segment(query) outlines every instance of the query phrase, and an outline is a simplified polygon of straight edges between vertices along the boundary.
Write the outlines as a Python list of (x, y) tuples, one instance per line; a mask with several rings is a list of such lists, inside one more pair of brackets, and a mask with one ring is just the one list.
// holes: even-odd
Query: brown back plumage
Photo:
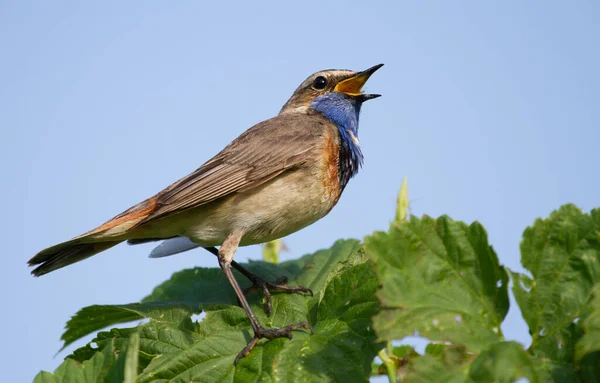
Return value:
[(319, 114), (306, 115), (294, 114), (279, 115), (262, 122), (247, 130), (214, 157), (192, 173), (171, 185), (156, 195), (157, 207), (139, 225), (149, 221), (188, 210), (216, 200), (236, 192), (249, 190), (262, 184), (282, 173), (299, 165), (310, 159), (319, 137), (324, 134), (326, 125), (332, 125), (329, 121)]

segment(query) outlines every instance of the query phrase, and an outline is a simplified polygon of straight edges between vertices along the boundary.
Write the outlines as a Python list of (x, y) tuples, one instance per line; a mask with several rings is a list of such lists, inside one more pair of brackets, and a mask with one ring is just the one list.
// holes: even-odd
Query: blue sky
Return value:
[[(588, 210), (600, 205), (598, 169), (600, 162), (600, 54), (598, 48), (600, 6), (594, 1), (414, 2), (279, 2), (261, 3), (191, 2), (57, 2), (1, 1), (0, 6), (0, 109), (3, 221), (3, 265), (0, 276), (5, 314), (0, 317), (4, 345), (0, 349), (5, 381), (30, 381), (40, 369), (53, 370), (73, 347), (55, 357), (64, 324), (78, 309), (91, 304), (135, 302), (175, 271), (192, 266), (217, 266), (212, 256), (200, 250), (158, 260), (146, 258), (151, 246), (129, 247), (125, 245), (39, 279), (33, 279), (24, 263), (37, 251), (92, 228), (197, 168), (248, 127), (276, 114), (294, 90), (310, 73), (327, 68), (364, 69), (380, 62), (387, 64), (370, 79), (366, 90), (384, 95), (363, 107), (359, 135), (366, 162), (360, 174), (351, 181), (337, 207), (325, 219), (285, 239), (290, 250), (283, 258), (293, 258), (331, 245), (339, 237), (361, 238), (373, 231), (386, 229), (394, 214), (395, 198), (403, 176), (408, 176), (412, 213), (482, 222), (503, 264), (520, 272), (518, 245), (524, 227), (568, 201)], [(517, 309), (512, 308), (503, 328), (505, 336), (527, 344), (530, 337)], [(237, 260), (260, 257), (259, 246), (240, 249)]]

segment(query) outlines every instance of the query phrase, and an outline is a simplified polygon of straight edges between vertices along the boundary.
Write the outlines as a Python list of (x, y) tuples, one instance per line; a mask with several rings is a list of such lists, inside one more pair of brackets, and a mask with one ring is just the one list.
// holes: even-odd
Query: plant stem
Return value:
[(387, 343), (386, 349), (381, 350), (378, 354), (379, 357), (382, 361), (386, 368), (388, 376), (389, 383), (397, 383), (396, 368), (397, 370), (396, 362), (389, 356), (392, 355), (392, 344), (390, 340)]
[(278, 263), (279, 259), (279, 254), (282, 248), (282, 239), (278, 239), (273, 241), (266, 243), (263, 248), (263, 260), (267, 262)]
[(396, 216), (395, 218), (396, 222), (402, 222), (406, 220), (408, 213), (408, 193), (407, 178), (403, 176), (403, 178), (399, 194), (398, 194), (396, 210)]

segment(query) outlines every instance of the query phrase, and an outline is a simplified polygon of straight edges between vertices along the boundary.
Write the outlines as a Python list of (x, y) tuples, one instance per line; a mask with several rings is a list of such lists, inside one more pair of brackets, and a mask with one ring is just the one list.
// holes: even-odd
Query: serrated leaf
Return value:
[[(597, 210), (590, 215), (584, 213), (573, 205), (565, 205), (555, 212), (547, 219), (537, 219), (533, 226), (525, 230), (521, 244), (522, 264), (531, 272), (533, 279), (518, 273), (511, 273), (514, 294), (529, 327), (532, 338), (531, 352), (537, 357), (547, 359), (546, 366), (551, 369), (562, 370), (566, 362), (572, 365), (574, 356), (575, 344), (582, 330), (574, 323), (581, 314), (584, 306), (590, 298), (593, 285), (600, 281), (600, 242)], [(579, 347), (578, 357), (581, 358), (585, 355), (583, 342)], [(590, 340), (596, 337), (592, 334)]]
[[(77, 350), (67, 357), (80, 361), (88, 360), (99, 349), (103, 349), (108, 344), (112, 344), (116, 351), (126, 353), (131, 337), (136, 333), (139, 337), (139, 360), (138, 358), (139, 371), (143, 370), (154, 358), (160, 355), (185, 349), (202, 338), (197, 331), (197, 326), (193, 324), (188, 317), (189, 322), (184, 325), (176, 327), (175, 323), (161, 323), (153, 320), (133, 328), (113, 329), (107, 332), (101, 332), (87, 345)], [(92, 344), (96, 344), (97, 348), (92, 347)]]
[(489, 345), (501, 340), (500, 325), (508, 310), (507, 275), (503, 267), (499, 265), (496, 254), (488, 244), (486, 232), (478, 222), (468, 226), (444, 216), (436, 220), (426, 216), (421, 219), (413, 217), (408, 221), (392, 224), (388, 233), (376, 233), (365, 239), (365, 250), (374, 261), (383, 287), (378, 294), (383, 307), (381, 313), (374, 318), (374, 326), (379, 337), (385, 339), (399, 339), (416, 333), (429, 339), (466, 345), (473, 352), (484, 350)]
[[(69, 321), (61, 338), (64, 342), (62, 349), (84, 336), (115, 324), (148, 318), (152, 318), (161, 321), (174, 322), (188, 319), (192, 313), (200, 313), (204, 307), (215, 308), (222, 304), (237, 305), (237, 297), (220, 269), (212, 268), (195, 268), (175, 273), (171, 279), (156, 287), (153, 292), (139, 303), (120, 305), (95, 305), (84, 308), (74, 315)], [(251, 262), (247, 268), (267, 279), (273, 280), (286, 275), (291, 285), (298, 276), (298, 283), (311, 288), (315, 293), (321, 290), (333, 268), (341, 261), (346, 261), (361, 247), (357, 240), (337, 241), (333, 247), (299, 259), (282, 263), (278, 265), (264, 262)], [(251, 282), (236, 272), (236, 276), (242, 287), (249, 287)]]
[[(302, 381), (318, 375), (320, 381), (366, 381), (370, 375), (371, 363), (380, 346), (376, 344), (370, 318), (378, 311), (379, 305), (375, 294), (378, 284), (372, 265), (368, 263), (358, 241), (337, 241), (332, 248), (293, 261), (275, 265), (262, 262), (251, 262), (247, 267), (267, 279), (274, 280), (283, 275), (288, 277), (290, 284), (301, 284), (312, 289), (315, 296), (274, 293), (272, 300), (272, 314), (267, 318), (258, 294), (250, 294), (250, 304), (261, 324), (267, 327), (279, 327), (306, 320), (313, 326), (314, 335), (302, 330), (294, 332), (292, 340), (284, 339), (261, 341), (251, 353), (234, 368), (233, 360), (250, 339), (252, 333), (245, 313), (238, 305), (220, 269), (191, 269), (174, 274), (172, 279), (160, 285), (141, 305), (158, 305), (161, 299), (169, 305), (177, 304), (196, 310), (203, 307), (206, 316), (196, 324), (188, 320), (192, 310), (181, 314), (178, 320), (163, 320), (174, 308), (158, 311), (152, 315), (138, 307), (137, 313), (150, 321), (130, 329), (113, 329), (108, 332), (101, 332), (93, 341), (100, 349), (110, 343), (118, 353), (127, 353), (132, 334), (139, 334), (139, 381), (247, 381)], [(86, 362), (97, 355), (97, 350), (89, 345), (74, 352), (71, 358)], [(101, 313), (104, 308), (112, 311), (115, 306), (107, 306), (91, 312), (88, 318)], [(239, 277), (244, 287), (250, 285), (244, 278)]]
[[(308, 301), (309, 311), (313, 320), (316, 313), (316, 305), (321, 300), (324, 293), (324, 287), (344, 266), (339, 262), (348, 262), (348, 265), (362, 263), (366, 260), (359, 241), (355, 240), (339, 240), (329, 249), (321, 250), (298, 259), (277, 264), (258, 261), (252, 261), (244, 267), (268, 280), (274, 281), (283, 276), (287, 277), (289, 285), (300, 285), (310, 288), (318, 299), (312, 299)], [(161, 301), (165, 302), (184, 302), (190, 305), (197, 305), (207, 310), (214, 310), (224, 304), (237, 306), (237, 299), (231, 287), (220, 269), (208, 269), (196, 268), (175, 273), (172, 278), (155, 288), (152, 294), (145, 298), (143, 302)], [(240, 274), (235, 272), (236, 277), (242, 288), (250, 287), (250, 282)], [(260, 294), (253, 293), (248, 296), (250, 303), (256, 304)], [(276, 304), (278, 298), (286, 294), (274, 294), (272, 304)], [(264, 308), (258, 307), (254, 313), (262, 313)], [(212, 293), (206, 295), (207, 290)]]
[(593, 286), (591, 297), (586, 305), (583, 307), (579, 324), (582, 328), (584, 333), (580, 340), (577, 343), (575, 347), (575, 357), (578, 362), (585, 357), (585, 355), (595, 352), (600, 351), (600, 283)]
[(378, 313), (379, 309), (379, 305), (373, 293), (378, 287), (379, 283), (370, 264), (365, 263), (356, 266), (352, 266), (345, 270), (330, 281), (327, 287), (324, 291), (324, 295), (318, 307), (317, 320), (322, 321), (331, 319), (335, 319), (343, 321), (358, 332), (370, 323), (372, 316)]
[[(198, 311), (202, 307), (210, 305), (227, 304), (235, 304), (236, 300), (236, 296), (221, 270), (217, 268), (205, 268), (197, 267), (192, 269), (187, 269), (174, 273), (170, 279), (162, 283), (153, 290), (153, 292), (142, 300), (143, 303), (160, 302), (181, 302), (193, 307), (198, 307)], [(249, 282), (242, 276), (236, 274), (237, 279), (242, 285), (247, 286)]]
[(58, 367), (54, 373), (51, 373), (43, 371), (38, 374), (34, 380), (34, 383), (98, 383), (108, 381), (106, 377), (112, 373), (112, 369), (117, 360), (115, 350), (111, 342), (103, 349), (95, 353), (90, 359), (80, 363), (75, 360), (68, 358), (64, 360), (62, 364)]
[(335, 271), (336, 275), (324, 287), (323, 298), (319, 301), (321, 293), (309, 298), (298, 295), (273, 297), (273, 313), (271, 318), (266, 318), (263, 313), (254, 309), (260, 321), (277, 327), (308, 319), (310, 305), (307, 301), (316, 300), (316, 318), (311, 323), (315, 333), (311, 335), (304, 331), (295, 332), (292, 340), (280, 339), (261, 343), (234, 368), (233, 361), (238, 353), (250, 339), (251, 333), (244, 311), (237, 307), (220, 308), (208, 311), (198, 330), (203, 338), (184, 350), (162, 355), (151, 362), (139, 378), (141, 382), (154, 381), (214, 381), (231, 380), (243, 382), (250, 381), (306, 381), (316, 374), (324, 381), (365, 381), (370, 374), (372, 360), (379, 349), (373, 343), (375, 336), (369, 329), (370, 317), (379, 310), (375, 294), (377, 283), (373, 269), (369, 263), (355, 264), (346, 261), (347, 269)]
[(182, 321), (189, 320), (189, 316), (196, 311), (190, 306), (179, 303), (170, 303), (156, 302), (154, 303), (137, 303), (122, 305), (95, 305), (86, 307), (77, 312), (67, 323), (66, 330), (61, 337), (64, 342), (62, 350), (75, 341), (93, 332), (116, 324), (149, 318), (153, 318), (158, 322), (181, 323)]

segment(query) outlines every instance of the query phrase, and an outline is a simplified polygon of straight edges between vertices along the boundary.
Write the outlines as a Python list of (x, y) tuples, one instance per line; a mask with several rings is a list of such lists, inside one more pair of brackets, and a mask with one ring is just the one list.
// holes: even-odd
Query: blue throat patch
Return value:
[(358, 171), (363, 162), (363, 156), (360, 148), (357, 142), (358, 133), (359, 115), (362, 103), (356, 101), (337, 92), (332, 92), (315, 98), (311, 103), (311, 108), (319, 112), (325, 117), (337, 125), (340, 136), (341, 142), (339, 150), (339, 163), (338, 176), (340, 184), (340, 189), (343, 190), (351, 178), (358, 173)]

